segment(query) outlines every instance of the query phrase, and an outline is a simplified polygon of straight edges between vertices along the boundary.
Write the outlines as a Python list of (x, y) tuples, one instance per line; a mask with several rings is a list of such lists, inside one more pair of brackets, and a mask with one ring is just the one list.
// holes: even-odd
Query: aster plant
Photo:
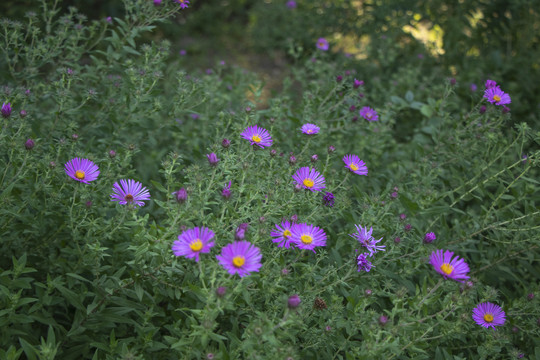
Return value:
[(441, 249), (432, 252), (430, 258), (430, 262), (436, 271), (441, 274), (444, 278), (448, 278), (462, 283), (470, 277), (466, 275), (470, 271), (468, 264), (462, 259), (457, 256), (453, 258), (454, 252), (447, 250), (445, 251)]
[(358, 175), (363, 175), (367, 176), (368, 174), (368, 169), (366, 165), (358, 156), (353, 154), (348, 154), (350, 155), (345, 155), (342, 160), (345, 164), (345, 167), (349, 169), (352, 172)]
[(325, 188), (325, 179), (319, 172), (314, 169), (310, 169), (309, 167), (303, 167), (298, 169), (292, 177), (300, 187), (309, 190), (313, 192), (316, 191), (320, 191)]
[(143, 187), (141, 183), (136, 181), (132, 179), (121, 179), (119, 183), (115, 182), (113, 186), (113, 194), (111, 194), (111, 201), (116, 201), (123, 205), (131, 205), (141, 207), (145, 205), (144, 201), (150, 199), (150, 194), (146, 187)]
[(261, 261), (262, 255), (259, 248), (247, 241), (236, 241), (236, 242), (229, 244), (222, 248), (221, 255), (217, 255), (216, 258), (225, 270), (232, 275), (238, 274), (240, 277), (244, 277), (248, 275), (252, 272), (258, 272), (262, 265)]
[(315, 247), (326, 246), (327, 236), (323, 229), (320, 228), (311, 224), (302, 223), (294, 225), (291, 230), (291, 237), (290, 241), (295, 244), (295, 246), (301, 249), (311, 250), (311, 251), (315, 252)]
[(179, 235), (177, 240), (172, 244), (172, 250), (175, 256), (182, 256), (186, 258), (194, 258), (197, 263), (199, 260), (199, 255), (202, 253), (209, 253), (211, 249), (214, 245), (214, 241), (212, 241), (215, 235), (213, 231), (205, 227), (194, 227), (196, 228), (186, 230)]
[(307, 135), (311, 135), (318, 134), (320, 129), (321, 128), (313, 124), (307, 123), (308, 124), (304, 124), (301, 128), (302, 133), (306, 134)]
[(256, 125), (255, 126), (251, 126), (245, 129), (241, 134), (242, 138), (246, 139), (246, 140), (250, 141), (251, 145), (256, 145), (262, 148), (271, 146), (273, 141), (268, 131), (265, 129)]
[(483, 97), (489, 102), (496, 105), (504, 105), (509, 104), (511, 103), (511, 99), (509, 95), (502, 91), (499, 86), (497, 86), (486, 89)]
[(272, 242), (277, 243), (279, 247), (290, 248), (291, 238), (292, 234), (291, 230), (293, 226), (289, 221), (286, 220), (281, 222), (281, 224), (275, 224), (276, 230), (271, 231), (270, 236), (273, 237)]
[(100, 173), (98, 166), (94, 164), (91, 160), (78, 158), (74, 158), (65, 163), (65, 173), (70, 177), (75, 180), (86, 184), (97, 179)]
[(477, 324), (486, 328), (491, 328), (495, 330), (495, 326), (503, 326), (506, 320), (506, 315), (504, 311), (498, 305), (488, 302), (477, 304), (477, 306), (473, 310), (472, 318)]

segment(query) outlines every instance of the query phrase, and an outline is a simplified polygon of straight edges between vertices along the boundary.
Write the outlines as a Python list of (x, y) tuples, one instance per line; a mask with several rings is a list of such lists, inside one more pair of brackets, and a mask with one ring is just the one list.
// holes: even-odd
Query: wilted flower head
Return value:
[(321, 50), (326, 51), (329, 49), (329, 45), (328, 41), (324, 38), (319, 38), (317, 41), (317, 48)]
[(304, 124), (301, 128), (302, 133), (309, 135), (313, 135), (318, 133), (320, 129), (321, 128), (313, 124), (307, 123), (308, 124)]
[(310, 250), (315, 252), (314, 248), (318, 246), (326, 246), (326, 241), (327, 237), (323, 229), (320, 228), (313, 225), (309, 225), (302, 223), (293, 226), (291, 230), (291, 242), (295, 244), (299, 249), (303, 249)]
[(221, 159), (218, 159), (216, 154), (215, 153), (211, 153), (206, 155), (210, 165), (212, 166), (216, 166), (220, 160)]
[(68, 176), (77, 181), (87, 184), (91, 181), (95, 181), (100, 173), (98, 166), (88, 159), (75, 158), (68, 161), (65, 165), (65, 171)]
[(438, 272), (446, 278), (449, 278), (459, 282), (465, 282), (463, 281), (470, 278), (466, 275), (469, 271), (469, 267), (465, 261), (457, 256), (453, 258), (454, 253), (448, 250), (444, 251), (440, 249), (431, 253), (430, 262), (437, 272)]
[(323, 197), (323, 204), (328, 207), (333, 207), (334, 205), (334, 195), (330, 192), (325, 192), (325, 194)]
[(493, 80), (487, 79), (489, 80), (486, 80), (485, 84), (485, 88), (488, 89), (494, 88), (497, 87), (497, 83)]
[(495, 331), (495, 326), (502, 326), (505, 322), (505, 313), (498, 305), (488, 302), (478, 304), (476, 308), (473, 309), (473, 313), (472, 318), (477, 324), (487, 328), (492, 327)]
[(251, 126), (245, 129), (241, 134), (242, 138), (250, 141), (251, 145), (256, 145), (262, 148), (269, 146), (271, 146), (273, 141), (269, 133), (266, 129), (256, 126)]
[(199, 253), (209, 253), (211, 248), (215, 243), (211, 240), (215, 235), (213, 231), (205, 227), (200, 228), (195, 226), (195, 228), (186, 230), (179, 235), (177, 240), (172, 244), (172, 250), (175, 256), (182, 256), (188, 258), (195, 258), (195, 262), (199, 262)]
[(370, 271), (372, 267), (372, 263), (368, 260), (369, 253), (364, 253), (359, 255), (358, 254), (357, 260), (358, 272), (363, 271), (369, 272)]
[(221, 255), (217, 255), (216, 257), (219, 262), (225, 269), (231, 275), (237, 274), (241, 277), (247, 276), (252, 272), (258, 272), (262, 265), (261, 262), (262, 256), (259, 248), (246, 241), (237, 241), (227, 245), (222, 250)]
[(121, 178), (120, 183), (116, 182), (114, 183), (113, 188), (113, 194), (111, 194), (111, 201), (118, 201), (122, 205), (132, 204), (140, 207), (145, 205), (144, 200), (149, 200), (150, 196), (149, 192), (141, 183), (131, 179), (126, 180)]
[(435, 239), (436, 241), (436, 235), (432, 232), (428, 232), (427, 234), (426, 232), (424, 239), (424, 243), (432, 243)]
[(372, 236), (373, 229), (372, 226), (368, 232), (367, 227), (363, 227), (360, 225), (355, 225), (357, 232), (349, 235), (359, 241), (361, 245), (365, 247), (369, 252), (369, 257), (379, 251), (385, 251), (385, 246), (381, 245), (376, 245), (383, 239), (376, 240)]
[(359, 115), (363, 117), (365, 119), (369, 121), (377, 121), (379, 120), (377, 112), (373, 109), (369, 107), (365, 106), (359, 111)]
[(222, 192), (222, 196), (227, 199), (229, 199), (231, 195), (231, 190), (230, 192), (231, 186), (231, 181), (229, 181), (229, 183), (223, 188)]
[(314, 169), (310, 169), (309, 167), (302, 167), (292, 176), (294, 180), (296, 180), (297, 184), (304, 188), (312, 191), (320, 191), (325, 188), (325, 180), (323, 176), (318, 172)]
[(188, 196), (187, 192), (185, 188), (182, 188), (175, 192), (173, 192), (173, 195), (175, 195), (176, 199), (179, 203), (182, 203), (186, 201)]
[(1, 108), (1, 113), (4, 118), (8, 118), (11, 115), (12, 111), (11, 104), (9, 103), (3, 103), (2, 107)]
[(270, 235), (273, 237), (272, 242), (277, 243), (279, 247), (290, 248), (291, 237), (292, 233), (291, 230), (293, 225), (288, 221), (282, 221), (280, 225), (274, 224), (277, 230), (271, 231)]
[(352, 154), (348, 154), (350, 155), (345, 155), (342, 160), (343, 160), (346, 165), (345, 167), (349, 169), (352, 173), (353, 172), (358, 175), (368, 175), (368, 169), (364, 162), (356, 155)]
[(180, 8), (183, 9), (188, 8), (188, 6), (190, 3), (190, 1), (186, 0), (176, 0), (174, 1), (180, 4)]
[(484, 98), (485, 98), (491, 103), (497, 105), (503, 105), (511, 103), (511, 99), (509, 95), (503, 92), (500, 88), (501, 87), (496, 86), (496, 87), (486, 89), (484, 93)]

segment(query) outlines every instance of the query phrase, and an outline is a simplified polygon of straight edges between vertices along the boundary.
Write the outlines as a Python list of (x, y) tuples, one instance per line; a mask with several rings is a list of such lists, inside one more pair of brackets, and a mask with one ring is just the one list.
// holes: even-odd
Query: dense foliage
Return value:
[[(313, 359), (496, 359), (540, 357), (540, 226), (538, 94), (538, 15), (528, 2), (467, 2), (454, 6), (441, 1), (417, 2), (297, 1), (266, 1), (196, 2), (184, 10), (172, 0), (125, 0), (122, 6), (105, 5), (118, 16), (107, 18), (94, 9), (78, 10), (56, 0), (42, 0), (40, 9), (21, 15), (22, 6), (10, 9), (11, 19), (1, 18), (0, 65), (2, 116), (0, 120), (0, 359)], [(261, 74), (207, 54), (224, 54), (236, 50), (267, 54), (285, 62), (277, 86), (269, 90)], [(285, 220), (324, 229), (327, 243), (313, 250), (279, 247), (271, 233)], [(246, 276), (233, 275), (217, 258), (228, 245), (247, 240), (260, 250), (262, 267)], [(215, 246), (195, 259), (173, 254), (173, 243), (195, 227), (212, 229)], [(437, 249), (450, 250), (469, 264), (468, 280), (460, 283), (429, 262)], [(132, 178), (148, 189), (150, 196), (143, 207), (112, 201), (113, 183)], [(504, 325), (486, 329), (473, 320), (473, 309), (486, 301), (500, 306), (507, 316)], [(74, 158), (88, 159), (100, 168), (96, 179), (85, 184), (64, 168)], [(418, 41), (408, 27), (435, 26), (443, 30), (442, 47)], [(302, 167), (314, 169), (326, 179), (323, 191), (309, 191), (310, 184), (293, 178)], [(370, 229), (382, 248), (360, 261), (367, 249), (353, 235), (359, 227)], [(487, 79), (494, 80), (513, 100), (502, 106), (483, 97)], [(241, 134), (254, 125), (267, 129), (273, 145), (258, 146)], [(367, 165), (367, 176), (359, 175), (344, 156), (354, 153)], [(312, 136), (300, 130), (307, 123), (318, 125), (320, 131)], [(319, 37), (329, 40), (329, 51), (316, 48)], [(368, 122), (367, 107), (375, 110), (379, 120)], [(233, 47), (226, 36), (243, 43)]]

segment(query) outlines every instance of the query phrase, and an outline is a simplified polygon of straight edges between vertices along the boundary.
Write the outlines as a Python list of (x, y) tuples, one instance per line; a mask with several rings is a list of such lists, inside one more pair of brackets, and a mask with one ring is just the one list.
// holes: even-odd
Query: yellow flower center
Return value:
[(310, 134), (314, 131), (312, 130), (307, 130), (307, 133)]
[(301, 238), (302, 243), (307, 244), (311, 244), (313, 240), (313, 238), (311, 236), (307, 235), (302, 235)]
[(75, 177), (78, 179), (83, 179), (85, 178), (85, 174), (84, 171), (78, 170), (75, 173)]
[(493, 98), (493, 100), (497, 102), (501, 101), (501, 97), (498, 95), (494, 95)]
[(288, 238), (289, 237), (292, 235), (291, 231), (287, 229), (287, 231), (286, 229), (283, 233), (283, 236)]
[(243, 266), (245, 262), (245, 258), (242, 256), (235, 256), (232, 261), (234, 266), (237, 268), (239, 268)]
[(492, 314), (488, 313), (487, 312), (484, 316), (484, 320), (489, 323), (493, 322), (494, 319)]
[(440, 267), (441, 271), (445, 273), (446, 275), (450, 275), (452, 272), (454, 268), (454, 267), (447, 263), (443, 263)]
[(257, 143), (260, 143), (262, 139), (261, 138), (258, 134), (256, 134), (252, 136), (252, 140)]
[(191, 250), (195, 252), (196, 252), (200, 251), (203, 247), (203, 244), (200, 239), (197, 239), (189, 245)]
[(129, 194), (128, 193), (125, 197), (125, 200), (128, 202), (132, 202), (134, 199), (133, 195)]
[(314, 186), (314, 181), (312, 179), (308, 178), (307, 178), (303, 180), (303, 183), (306, 187), (311, 188)]
[(349, 165), (349, 166), (351, 170), (355, 171), (358, 170), (358, 166), (356, 164), (352, 163)]

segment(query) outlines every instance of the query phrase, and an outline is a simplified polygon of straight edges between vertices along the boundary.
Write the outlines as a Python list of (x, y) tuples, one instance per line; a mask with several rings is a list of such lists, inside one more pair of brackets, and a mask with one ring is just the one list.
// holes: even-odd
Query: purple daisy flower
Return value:
[(259, 248), (246, 241), (237, 241), (227, 245), (222, 250), (221, 255), (216, 256), (219, 262), (225, 269), (231, 275), (237, 274), (241, 277), (247, 276), (251, 272), (258, 272), (261, 266), (262, 266), (261, 261), (262, 256)]
[(273, 141), (268, 131), (265, 129), (256, 125), (255, 126), (251, 126), (245, 129), (241, 134), (243, 138), (250, 141), (251, 145), (256, 145), (262, 148), (267, 146), (271, 146)]
[(355, 225), (356, 229), (357, 229), (357, 233), (350, 234), (348, 235), (352, 237), (359, 241), (361, 245), (365, 247), (369, 252), (369, 257), (379, 251), (385, 251), (385, 246), (381, 245), (376, 245), (383, 239), (375, 240), (372, 236), (373, 229), (371, 226), (368, 232), (367, 227), (363, 227), (360, 225)]
[(307, 123), (308, 124), (304, 124), (301, 128), (302, 133), (309, 135), (313, 135), (318, 133), (320, 129), (319, 127), (313, 124)]
[(448, 250), (444, 251), (440, 249), (431, 253), (430, 262), (437, 272), (438, 272), (446, 278), (449, 278), (462, 283), (470, 277), (466, 275), (470, 270), (468, 264), (462, 259), (457, 256), (453, 258), (454, 253)]
[(294, 243), (299, 249), (303, 249), (310, 250), (315, 252), (314, 248), (318, 246), (326, 246), (326, 241), (327, 237), (323, 229), (320, 228), (313, 225), (308, 225), (304, 223), (300, 224), (297, 224), (292, 227), (291, 232), (292, 233), (290, 241)]
[(329, 45), (328, 41), (324, 38), (319, 38), (317, 41), (317, 48), (323, 51), (327, 51), (329, 49)]
[(68, 161), (65, 165), (65, 171), (68, 176), (77, 181), (87, 184), (91, 181), (95, 181), (100, 173), (98, 166), (88, 159), (75, 158)]
[(358, 272), (363, 271), (369, 272), (370, 271), (372, 267), (372, 263), (368, 260), (368, 253), (364, 253), (359, 255), (358, 254), (357, 260)]
[(280, 225), (275, 224), (277, 231), (273, 231), (269, 234), (275, 238), (271, 240), (275, 243), (278, 243), (278, 247), (290, 248), (291, 236), (292, 234), (291, 229), (294, 225), (287, 221), (282, 221)]
[(344, 161), (346, 165), (345, 167), (356, 174), (361, 175), (368, 175), (368, 169), (364, 162), (357, 156), (353, 154), (348, 154), (350, 155), (345, 155), (342, 160)]
[(494, 87), (486, 89), (483, 97), (487, 99), (490, 103), (497, 105), (503, 105), (511, 103), (511, 99), (510, 96), (502, 91), (499, 86)]
[(190, 3), (190, 1), (186, 0), (176, 0), (174, 1), (180, 4), (180, 8), (183, 9), (188, 8), (188, 6)]
[(309, 167), (302, 167), (293, 175), (293, 179), (296, 180), (297, 184), (302, 187), (311, 191), (320, 191), (325, 188), (325, 180), (323, 176), (318, 172), (314, 169), (310, 169)]
[(379, 120), (377, 112), (373, 109), (369, 107), (365, 106), (359, 111), (359, 115), (363, 117), (365, 119), (369, 121), (377, 121)]
[(144, 206), (145, 204), (142, 200), (149, 200), (150, 196), (149, 192), (141, 183), (131, 179), (127, 180), (121, 179), (119, 184), (118, 182), (114, 183), (113, 188), (113, 194), (111, 194), (111, 201), (118, 201), (122, 205), (133, 204), (137, 206)]
[(477, 324), (487, 328), (491, 327), (495, 330), (495, 326), (502, 326), (505, 322), (505, 312), (498, 305), (488, 302), (477, 304), (477, 306), (473, 311), (472, 318)]
[(215, 235), (213, 231), (205, 227), (200, 228), (196, 227), (192, 229), (188, 229), (178, 236), (178, 240), (174, 241), (172, 246), (172, 250), (175, 256), (183, 256), (187, 258), (195, 258), (195, 262), (199, 262), (199, 253), (209, 253), (211, 248), (215, 245), (211, 240)]

